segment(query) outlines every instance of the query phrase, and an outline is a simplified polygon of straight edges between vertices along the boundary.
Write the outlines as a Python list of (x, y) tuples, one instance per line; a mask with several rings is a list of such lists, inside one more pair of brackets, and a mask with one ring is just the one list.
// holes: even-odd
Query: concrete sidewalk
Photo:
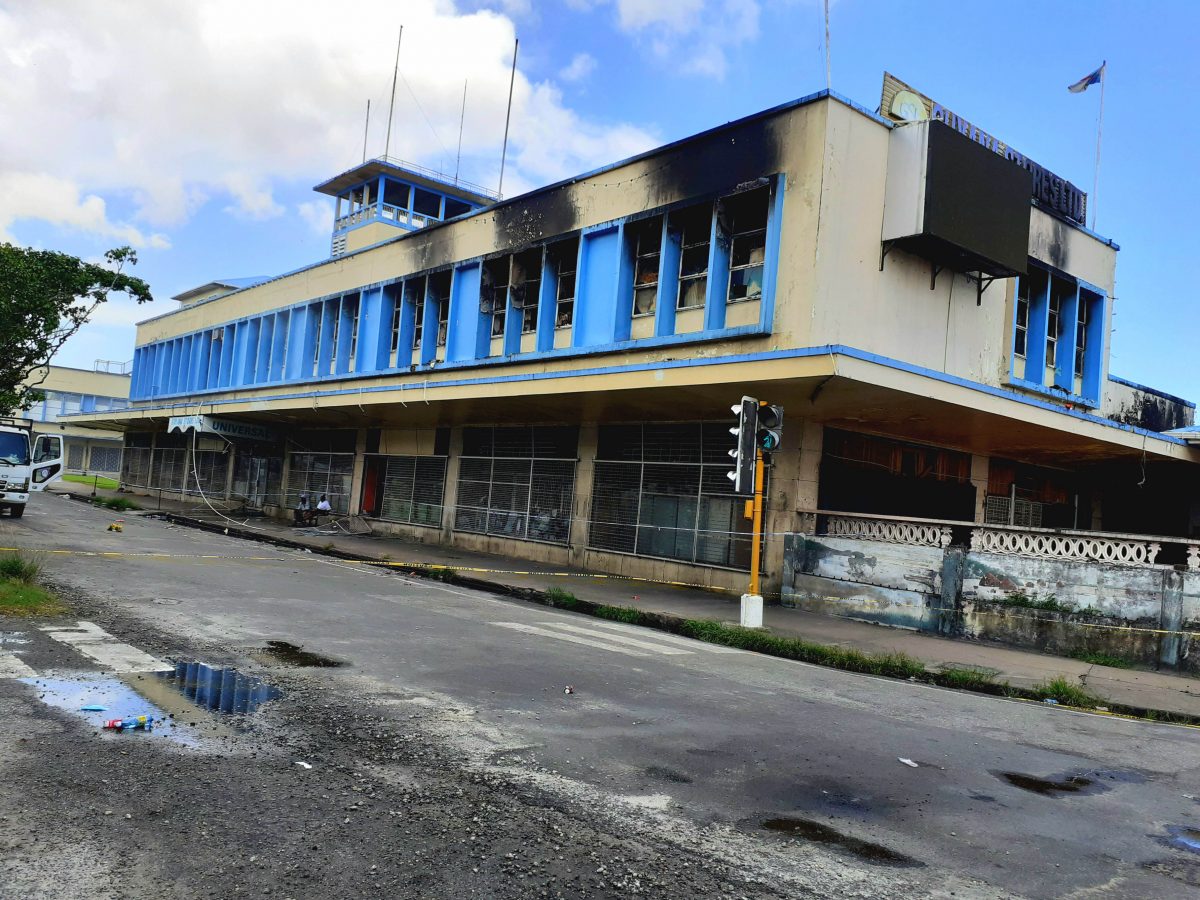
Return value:
[[(125, 494), (147, 512), (160, 510), (211, 524), (243, 529), (267, 538), (288, 540), (318, 549), (332, 549), (363, 557), (419, 566), (445, 566), (486, 582), (539, 590), (557, 586), (586, 601), (696, 619), (707, 619), (736, 624), (739, 618), (739, 598), (698, 588), (679, 587), (588, 573), (580, 569), (548, 567), (538, 563), (391, 536), (348, 534), (335, 527), (299, 528), (268, 518), (246, 518), (231, 511), (215, 512), (201, 502), (184, 502)], [(962, 639), (949, 638), (771, 605), (764, 608), (764, 624), (771, 633), (871, 652), (903, 652), (934, 668), (957, 666), (994, 670), (998, 680), (1028, 688), (1060, 675), (1085, 687), (1089, 692), (1114, 704), (1200, 716), (1200, 680), (1173, 674), (1101, 666), (1077, 660)], [(87, 497), (93, 492), (90, 485), (59, 483), (53, 491)], [(118, 496), (115, 492), (100, 490), (100, 496)], [(703, 569), (697, 569), (697, 580), (703, 579)]]

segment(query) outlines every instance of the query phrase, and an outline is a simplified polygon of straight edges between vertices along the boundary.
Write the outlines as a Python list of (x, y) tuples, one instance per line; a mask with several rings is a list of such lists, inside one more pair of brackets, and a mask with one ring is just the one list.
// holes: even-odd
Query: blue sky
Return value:
[[(277, 274), (326, 257), (331, 202), (310, 187), (361, 159), (365, 100), (373, 100), (369, 154), (381, 154), (396, 25), (406, 25), (391, 153), (435, 167), (453, 167), (463, 81), (469, 82), (462, 176), (495, 187), (513, 34), (520, 36), (519, 76), (505, 194), (531, 188), (819, 89), (825, 85), (822, 14), (816, 0), (358, 0), (347, 5), (346, 22), (330, 24), (328, 3), (274, 0), (212, 0), (204, 4), (70, 0), (48, 5), (0, 0), (0, 123), (10, 138), (0, 150), (0, 236), (95, 258), (112, 245), (134, 242), (157, 302), (137, 310), (116, 302), (66, 348), (59, 362), (89, 367), (95, 358), (126, 359), (132, 356), (133, 320), (172, 309), (171, 295), (216, 277)], [(1200, 140), (1191, 70), (1200, 31), (1200, 4), (1185, 2), (877, 2), (837, 0), (832, 10), (833, 89), (874, 109), (885, 68), (1090, 193), (1100, 89), (1070, 95), (1065, 86), (1109, 61), (1097, 230), (1119, 242), (1112, 373), (1192, 398), (1200, 398), (1200, 368), (1186, 364), (1200, 318), (1186, 286), (1197, 233), (1190, 223), (1200, 199), (1194, 161)]]

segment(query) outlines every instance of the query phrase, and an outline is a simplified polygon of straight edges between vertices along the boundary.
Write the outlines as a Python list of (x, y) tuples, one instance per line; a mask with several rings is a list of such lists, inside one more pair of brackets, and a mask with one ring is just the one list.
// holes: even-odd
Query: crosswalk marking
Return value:
[(0, 678), (21, 678), (33, 676), (35, 672), (18, 657), (9, 651), (0, 650)]
[(93, 623), (80, 621), (74, 627), (44, 626), (39, 629), (52, 639), (70, 645), (79, 652), (100, 664), (117, 672), (128, 673), (171, 671), (174, 667), (134, 647), (119, 641)]
[(612, 641), (648, 650), (663, 655), (690, 655), (691, 651), (680, 648), (666, 646), (662, 644), (617, 634), (610, 634), (571, 624), (558, 622), (542, 622), (542, 626), (588, 635), (596, 639)]
[(549, 637), (573, 643), (589, 646), (596, 648), (642, 658), (650, 657), (650, 654), (632, 648), (582, 637), (516, 622), (492, 622), (493, 625), (524, 633), (545, 637)]
[[(695, 639), (660, 633), (655, 632), (653, 637), (654, 641), (682, 646), (690, 650), (722, 654), (734, 654), (744, 652), (734, 648), (711, 644)], [(591, 624), (596, 627), (629, 634), (645, 634), (645, 631), (621, 624), (596, 621)]]

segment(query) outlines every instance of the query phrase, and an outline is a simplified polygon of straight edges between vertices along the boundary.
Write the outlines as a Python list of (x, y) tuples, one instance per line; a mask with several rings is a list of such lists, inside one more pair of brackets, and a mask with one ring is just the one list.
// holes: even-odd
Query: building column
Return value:
[(990, 457), (978, 454), (972, 454), (971, 459), (970, 480), (975, 489), (975, 502), (974, 523), (983, 525), (986, 515), (986, 499), (988, 490), (990, 463)]
[(585, 567), (587, 545), (596, 453), (598, 444), (598, 426), (594, 424), (582, 424), (579, 430), (577, 461), (570, 514), (573, 518), (570, 527), (570, 564), (579, 567)]
[[(451, 427), (444, 492), (442, 522), (442, 543), (449, 544), (453, 533), (463, 442), (463, 426), (458, 425)], [(435, 334), (437, 326), (435, 319), (433, 326)]]
[(800, 492), (801, 429), (792, 432), (796, 439), (789, 443), (785, 429), (782, 448), (772, 454), (772, 465), (767, 479), (768, 489), (764, 497), (764, 514), (763, 525), (765, 550), (762, 572), (762, 594), (773, 595), (780, 591), (784, 576), (785, 546), (785, 534), (795, 531), (798, 523), (797, 509), (803, 506), (797, 499)]
[(231, 499), (233, 486), (236, 459), (238, 451), (237, 445), (232, 443), (228, 443), (227, 448), (228, 458), (226, 470), (224, 500), (227, 502)]
[[(795, 508), (801, 510), (813, 510), (818, 509), (820, 468), (823, 449), (824, 428), (821, 423), (805, 420), (802, 426), (799, 467), (795, 504)], [(814, 514), (805, 512), (798, 515), (795, 525), (797, 531), (807, 534), (812, 534), (816, 526), (816, 518)]]
[(352, 469), (352, 476), (348, 506), (348, 515), (358, 515), (361, 511), (362, 484), (364, 475), (367, 428), (358, 428), (356, 432), (356, 439), (355, 456)]

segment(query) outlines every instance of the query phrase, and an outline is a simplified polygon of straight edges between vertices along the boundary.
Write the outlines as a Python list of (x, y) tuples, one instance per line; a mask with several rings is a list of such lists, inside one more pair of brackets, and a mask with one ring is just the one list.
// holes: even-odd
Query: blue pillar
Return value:
[(306, 332), (310, 327), (310, 307), (297, 307), (291, 310), (288, 331), (288, 345), (289, 351), (286, 355), (284, 380), (292, 382), (306, 380), (312, 375), (313, 354), (306, 338)]
[(584, 231), (581, 237), (581, 248), (577, 278), (572, 343), (574, 347), (594, 346), (612, 343), (615, 337), (618, 274), (620, 269), (622, 235), (619, 226), (607, 225)]
[(335, 352), (335, 325), (337, 321), (340, 305), (340, 299), (324, 301), (321, 305), (321, 325), (319, 335), (319, 345), (317, 349), (317, 377), (322, 377), (330, 374)]
[(267, 314), (259, 318), (259, 337), (255, 375), (255, 383), (263, 383), (269, 381), (271, 376), (270, 371), (270, 363), (274, 340), (274, 314)]
[(1077, 331), (1079, 296), (1079, 287), (1075, 284), (1062, 293), (1059, 311), (1060, 333), (1056, 349), (1054, 385), (1071, 394), (1075, 394), (1074, 385), (1075, 351), (1077, 343)]
[(363, 291), (359, 302), (359, 334), (356, 356), (355, 371), (361, 373), (387, 370), (389, 364), (392, 317), (395, 299), (394, 290), (377, 287)]
[(718, 330), (724, 328), (727, 303), (731, 242), (730, 236), (720, 225), (719, 203), (714, 205), (714, 212), (710, 234), (708, 273), (706, 289), (704, 325), (705, 330)]
[(223, 335), (220, 345), (220, 365), (218, 385), (225, 388), (231, 384), (233, 368), (234, 349), (236, 338), (236, 326), (231, 324), (224, 327)]
[(1086, 326), (1085, 352), (1081, 395), (1098, 406), (1101, 400), (1101, 388), (1107, 330), (1105, 325), (1107, 316), (1107, 299), (1102, 293), (1094, 292), (1086, 288), (1080, 288), (1079, 302), (1088, 304), (1088, 320)]
[[(481, 311), (480, 297), (481, 281), (481, 264), (473, 263), (455, 268), (451, 285), (446, 357), (446, 361), (461, 361), (487, 357), (490, 344), (490, 316)], [(433, 326), (436, 334), (436, 319)]]
[(338, 375), (349, 374), (351, 367), (351, 349), (354, 337), (355, 318), (354, 313), (357, 297), (350, 295), (342, 299), (338, 315), (338, 320), (336, 356), (334, 363), (334, 373)]
[(274, 381), (282, 380), (286, 353), (289, 321), (289, 315), (287, 311), (281, 311), (274, 314), (275, 321), (273, 330), (269, 372), (269, 380)]
[(557, 306), (558, 279), (556, 265), (548, 248), (543, 254), (537, 324), (536, 347), (538, 351), (548, 351), (553, 349)]
[(211, 339), (211, 331), (206, 331), (206, 337), (209, 341), (210, 345), (208, 366), (206, 382), (208, 388), (217, 388), (220, 383), (220, 375), (221, 343)]
[(630, 340), (632, 319), (634, 290), (635, 248), (630, 232), (623, 221), (619, 229), (620, 233), (616, 277), (615, 312), (613, 330), (613, 338), (616, 342)]
[(434, 279), (431, 275), (425, 280), (426, 287), (424, 297), (420, 299), (424, 303), (420, 355), (420, 364), (427, 365), (437, 358), (437, 334), (439, 326), (440, 302), (448, 302), (448, 298), (440, 301), (434, 290)]
[(175, 338), (172, 342), (172, 371), (170, 383), (172, 393), (181, 393), (184, 389), (183, 377), (186, 370), (182, 338)]
[(253, 318), (245, 321), (243, 327), (239, 333), (239, 339), (244, 345), (243, 367), (237, 373), (238, 384), (252, 384), (256, 381), (257, 359), (260, 327), (261, 323), (260, 318)]
[(663, 231), (660, 254), (660, 274), (655, 317), (655, 335), (659, 337), (669, 336), (675, 334), (675, 322), (681, 260), (681, 248), (682, 232), (670, 227), (670, 216), (664, 216)]
[(772, 180), (767, 226), (765, 238), (762, 295), (760, 307), (760, 327), (766, 331), (772, 327), (779, 264), (785, 179), (776, 175)]
[(255, 349), (251, 343), (251, 331), (249, 321), (243, 320), (237, 324), (231, 380), (231, 386), (238, 387), (246, 384), (250, 380), (247, 376), (247, 358), (252, 357)]
[[(511, 271), (510, 267), (510, 282), (507, 289), (505, 298), (506, 308), (502, 346), (502, 355), (514, 355), (520, 352), (520, 345), (523, 320), (523, 311), (515, 306)], [(490, 322), (488, 328), (490, 336)]]
[(209, 381), (211, 345), (211, 336), (209, 331), (205, 330), (196, 334), (196, 343), (197, 351), (195, 359), (196, 375), (195, 383), (198, 390), (203, 390), (213, 386)]

